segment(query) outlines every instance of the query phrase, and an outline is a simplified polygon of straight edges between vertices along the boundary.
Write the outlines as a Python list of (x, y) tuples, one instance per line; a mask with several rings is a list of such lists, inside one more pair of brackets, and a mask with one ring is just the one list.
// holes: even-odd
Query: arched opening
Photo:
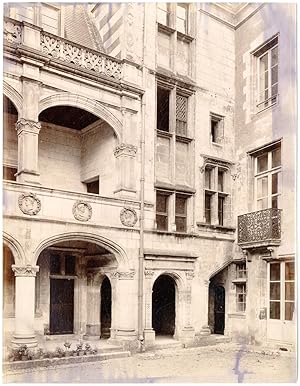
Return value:
[(229, 269), (225, 268), (210, 279), (209, 292), (209, 299), (208, 320), (210, 329), (212, 333), (224, 335), (225, 327), (226, 316), (225, 312), (226, 298), (226, 289), (228, 289), (229, 282), (228, 281), (228, 270)]
[(176, 288), (175, 282), (173, 278), (167, 275), (160, 275), (156, 280), (153, 286), (152, 297), (152, 326), (154, 330), (156, 335), (164, 335), (173, 336), (175, 332), (175, 328), (176, 308), (175, 304)]
[(111, 285), (109, 279), (105, 277), (101, 285), (101, 305), (100, 318), (101, 334), (100, 336), (102, 339), (106, 339), (110, 337), (111, 319), (111, 312), (112, 296), (112, 292)]
[(3, 246), (3, 314), (4, 318), (9, 318), (14, 317), (15, 307), (15, 280), (14, 273), (12, 270), (12, 266), (14, 263), (14, 259), (13, 255), (11, 251), (7, 246)]
[(113, 195), (117, 182), (115, 170), (115, 159), (113, 151), (117, 144), (117, 139), (113, 128), (105, 121), (93, 114), (83, 109), (71, 106), (59, 105), (60, 106), (49, 107), (42, 111), (39, 116), (39, 120), (41, 123), (41, 130), (39, 134), (39, 165), (40, 181), (42, 185), (54, 188), (105, 195)]
[(4, 95), (3, 98), (3, 179), (15, 181), (16, 177), (18, 161), (18, 141), (17, 132), (15, 126), (18, 119), (18, 113), (16, 108), (12, 101)]
[[(37, 263), (40, 269), (37, 275), (36, 298), (36, 319), (38, 332), (45, 335), (82, 334), (89, 333), (88, 328), (101, 325), (100, 317), (103, 313), (103, 326), (109, 329), (111, 325), (111, 316), (112, 300), (110, 283), (107, 277), (103, 280), (101, 288), (101, 312), (100, 314), (99, 281), (95, 280), (88, 280), (88, 276), (92, 274), (95, 279), (105, 269), (115, 271), (118, 265), (115, 255), (102, 246), (88, 241), (76, 240), (54, 243), (43, 250), (40, 254)], [(102, 313), (102, 302), (105, 309)], [(98, 338), (100, 332), (98, 327)]]

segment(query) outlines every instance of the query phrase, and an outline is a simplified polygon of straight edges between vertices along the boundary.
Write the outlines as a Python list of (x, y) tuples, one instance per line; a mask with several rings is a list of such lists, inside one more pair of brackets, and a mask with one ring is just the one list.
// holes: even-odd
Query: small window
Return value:
[(236, 264), (236, 279), (246, 279), (247, 275), (246, 263), (244, 262), (242, 263)]
[(96, 179), (96, 180), (86, 183), (87, 191), (88, 193), (99, 194), (99, 178)]
[(277, 102), (278, 90), (278, 37), (276, 37), (254, 53), (257, 58), (258, 64), (258, 102), (257, 106), (259, 111), (272, 105)]
[(157, 230), (168, 230), (168, 200), (169, 196), (166, 194), (157, 191), (156, 196), (156, 218)]
[(210, 115), (211, 135), (211, 141), (214, 143), (218, 143), (218, 144), (222, 143), (223, 137), (223, 117), (215, 115), (216, 114), (212, 114)]
[(176, 9), (176, 27), (177, 31), (182, 32), (180, 33), (187, 34), (188, 32), (188, 4), (180, 3), (178, 3)]
[(205, 167), (205, 188), (210, 190), (213, 189), (213, 169), (208, 167)]
[(5, 180), (16, 181), (16, 178), (17, 168), (11, 167), (3, 166), (3, 179)]
[(66, 256), (65, 259), (65, 274), (68, 275), (75, 275), (75, 257), (73, 256)]
[(168, 90), (158, 87), (157, 90), (157, 130), (159, 130), (169, 132), (169, 94), (170, 94), (169, 90)]
[(222, 226), (224, 225), (224, 207), (225, 197), (223, 196), (218, 195), (218, 224)]
[(188, 98), (180, 95), (176, 95), (176, 134), (182, 136), (187, 136), (187, 120), (188, 102)]
[(212, 195), (206, 192), (205, 195), (205, 222), (209, 224), (211, 224), (211, 207)]
[(175, 211), (175, 216), (176, 232), (186, 232), (187, 230), (187, 198), (176, 194)]
[(59, 255), (51, 255), (50, 258), (50, 274), (61, 274), (61, 260)]
[(170, 3), (157, 3), (157, 22), (167, 26), (170, 26)]
[(223, 171), (219, 169), (218, 170), (218, 191), (220, 192), (224, 192), (224, 171)]
[(244, 283), (240, 284), (236, 284), (236, 298), (237, 312), (245, 312), (246, 308), (246, 284)]

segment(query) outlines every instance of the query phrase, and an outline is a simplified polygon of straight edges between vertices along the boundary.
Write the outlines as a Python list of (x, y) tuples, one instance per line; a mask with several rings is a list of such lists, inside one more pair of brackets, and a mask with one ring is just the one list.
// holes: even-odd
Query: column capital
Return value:
[(152, 278), (154, 274), (154, 270), (145, 269), (144, 274), (146, 278), (150, 279)]
[(137, 152), (137, 148), (135, 145), (122, 143), (121, 144), (117, 146), (114, 150), (114, 156), (117, 158), (121, 156), (129, 156), (133, 157), (135, 156)]
[(195, 276), (194, 271), (187, 271), (185, 272), (187, 280), (192, 280), (194, 277)]
[(42, 123), (31, 120), (30, 120), (23, 118), (22, 118), (17, 121), (15, 126), (17, 131), (17, 133), (18, 135), (22, 133), (23, 131), (29, 133), (38, 135), (41, 128), (41, 124)]
[(39, 271), (39, 266), (24, 265), (22, 266), (12, 265), (12, 269), (15, 274), (16, 277), (35, 277), (37, 272)]
[(132, 271), (119, 271), (113, 272), (111, 273), (111, 277), (114, 278), (121, 280), (133, 280), (134, 276), (136, 272), (135, 270), (130, 270)]

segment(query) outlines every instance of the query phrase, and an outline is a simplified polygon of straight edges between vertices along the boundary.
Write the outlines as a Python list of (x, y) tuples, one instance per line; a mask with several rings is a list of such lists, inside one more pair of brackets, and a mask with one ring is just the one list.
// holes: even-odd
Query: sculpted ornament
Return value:
[(74, 203), (73, 208), (73, 212), (74, 218), (78, 220), (79, 221), (89, 221), (92, 215), (92, 208), (90, 204), (83, 201), (78, 201)]
[(117, 146), (114, 150), (114, 155), (116, 158), (120, 156), (121, 155), (135, 156), (137, 152), (137, 147), (131, 144), (129, 144), (121, 143), (121, 144)]
[(123, 208), (120, 213), (120, 219), (122, 224), (129, 227), (133, 227), (136, 224), (137, 220), (138, 220), (136, 211), (133, 209), (127, 208)]
[(20, 210), (25, 214), (30, 215), (35, 215), (40, 211), (41, 207), (41, 203), (40, 199), (35, 195), (37, 194), (30, 193), (28, 194), (21, 194), (19, 197), (18, 202)]
[(15, 275), (16, 276), (35, 277), (37, 272), (39, 271), (39, 267), (37, 266), (33, 266), (29, 265), (21, 266), (12, 265), (12, 270), (14, 271)]
[(186, 276), (187, 280), (192, 280), (194, 277), (194, 271), (186, 271), (185, 274), (186, 272)]

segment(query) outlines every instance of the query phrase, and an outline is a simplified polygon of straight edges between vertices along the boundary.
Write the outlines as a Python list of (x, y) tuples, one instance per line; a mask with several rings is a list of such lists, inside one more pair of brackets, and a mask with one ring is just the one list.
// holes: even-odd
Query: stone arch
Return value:
[(228, 267), (232, 262), (232, 259), (230, 259), (215, 267), (213, 271), (212, 270), (209, 276), (209, 280), (215, 276), (215, 275), (219, 273), (224, 269)]
[(104, 120), (111, 126), (115, 133), (119, 144), (121, 142), (122, 124), (118, 118), (113, 114), (104, 106), (99, 102), (78, 94), (70, 93), (66, 92), (62, 92), (43, 98), (39, 103), (39, 114), (44, 110), (51, 107), (60, 106), (64, 105), (69, 106), (76, 107), (87, 111)]
[(153, 276), (152, 288), (157, 278), (158, 278), (163, 275), (165, 275), (171, 277), (174, 281), (176, 285), (179, 292), (181, 292), (184, 288), (185, 282), (183, 278), (177, 273), (172, 271), (166, 270), (168, 271), (158, 271), (160, 272)]
[(14, 263), (17, 265), (24, 265), (26, 264), (26, 260), (24, 251), (20, 243), (13, 237), (7, 233), (3, 231), (3, 244), (8, 247), (11, 251), (13, 255), (14, 259)]
[(18, 113), (18, 118), (20, 118), (22, 112), (23, 104), (23, 98), (21, 94), (17, 91), (8, 83), (4, 80), (3, 83), (3, 94), (8, 98), (9, 98), (16, 108)]
[(50, 237), (44, 240), (38, 245), (33, 254), (33, 263), (36, 264), (40, 254), (43, 250), (52, 245), (63, 242), (75, 240), (79, 240), (88, 242), (96, 244), (106, 249), (115, 255), (119, 268), (129, 268), (129, 263), (127, 255), (124, 249), (116, 243), (110, 240), (103, 236), (85, 232), (68, 232), (66, 233), (61, 233)]

